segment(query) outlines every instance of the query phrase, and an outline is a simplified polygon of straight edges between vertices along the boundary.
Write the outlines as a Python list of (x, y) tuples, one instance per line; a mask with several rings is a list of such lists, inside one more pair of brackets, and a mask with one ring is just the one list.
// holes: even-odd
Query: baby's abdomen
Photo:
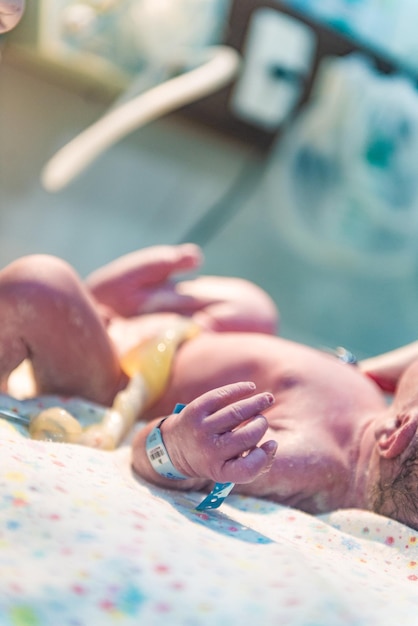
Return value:
[(149, 412), (149, 416), (155, 416), (169, 413), (177, 402), (187, 403), (209, 390), (230, 383), (249, 380), (255, 382), (260, 391), (265, 390), (266, 386), (266, 369), (268, 370), (268, 355), (262, 354), (274, 337), (253, 334), (229, 333), (205, 333), (193, 339), (184, 343), (179, 349), (174, 360), (172, 374), (164, 396), (152, 408)]
[(344, 402), (345, 396), (365, 407), (375, 408), (382, 403), (381, 395), (374, 384), (368, 381), (351, 366), (342, 364), (336, 359), (311, 348), (273, 336), (251, 333), (205, 333), (185, 343), (180, 347), (174, 361), (173, 372), (167, 389), (160, 401), (156, 403), (149, 413), (150, 417), (170, 413), (177, 402), (186, 403), (209, 390), (227, 384), (240, 381), (254, 381), (258, 391), (271, 391), (277, 398), (286, 396), (286, 400), (318, 405), (318, 399), (326, 403), (336, 398)]

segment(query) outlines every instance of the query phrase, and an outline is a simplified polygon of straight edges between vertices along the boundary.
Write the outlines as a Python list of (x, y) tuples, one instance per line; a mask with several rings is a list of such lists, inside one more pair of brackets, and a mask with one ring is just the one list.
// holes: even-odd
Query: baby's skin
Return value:
[(0, 34), (7, 32), (11, 30), (16, 27), (20, 20), (23, 14), (25, 6), (25, 0), (0, 0)]
[(374, 448), (376, 420), (386, 415), (387, 407), (382, 391), (356, 367), (344, 364), (331, 355), (281, 338), (261, 334), (236, 333), (204, 333), (181, 346), (177, 354), (169, 387), (164, 395), (149, 413), (149, 417), (170, 415), (176, 402), (187, 404), (181, 413), (172, 415), (160, 425), (164, 443), (175, 468), (190, 479), (173, 481), (162, 477), (153, 470), (145, 451), (145, 438), (159, 420), (154, 420), (137, 434), (133, 449), (133, 466), (140, 475), (159, 485), (181, 489), (208, 489), (213, 482), (236, 482), (235, 492), (264, 497), (313, 513), (319, 513), (340, 507), (367, 506), (368, 465)]
[(200, 327), (214, 331), (239, 330), (275, 333), (278, 316), (274, 303), (260, 288), (242, 279), (205, 276), (178, 281), (179, 274), (196, 272), (202, 262), (202, 252), (193, 243), (176, 246), (155, 246), (130, 253), (94, 271), (84, 281), (68, 263), (61, 259), (47, 255), (32, 255), (17, 259), (0, 270), (0, 389), (6, 391), (11, 373), (26, 359), (31, 361), (36, 395), (51, 394), (78, 396), (110, 407), (117, 392), (127, 384), (127, 377), (121, 368), (120, 357), (136, 345), (177, 323), (185, 317)]
[[(212, 482), (234, 482), (238, 492), (265, 497), (314, 513), (341, 507), (371, 508), (418, 528), (418, 510), (415, 506), (416, 470), (415, 448), (418, 429), (418, 346), (361, 363), (358, 368), (343, 363), (331, 355), (276, 336), (279, 315), (271, 299), (263, 290), (241, 279), (208, 276), (179, 280), (179, 273), (196, 271), (202, 263), (201, 251), (193, 244), (174, 247), (160, 246), (131, 253), (92, 273), (84, 282), (66, 262), (41, 254), (15, 260), (0, 271), (0, 381), (7, 390), (10, 375), (22, 361), (30, 360), (36, 394), (55, 394), (77, 396), (110, 406), (136, 378), (124, 368), (126, 354), (160, 329), (185, 318), (201, 332), (183, 342), (175, 354), (167, 386), (153, 398), (146, 398), (145, 414), (138, 409), (137, 416), (151, 420), (137, 435), (133, 444), (133, 466), (140, 475), (160, 485), (184, 489), (208, 488)], [(161, 426), (163, 440), (176, 470), (188, 478), (174, 481), (161, 477), (153, 468), (146, 453), (146, 436), (162, 417), (170, 415)], [(395, 390), (393, 402), (388, 405), (382, 388)], [(187, 405), (180, 414), (171, 414), (176, 403)]]

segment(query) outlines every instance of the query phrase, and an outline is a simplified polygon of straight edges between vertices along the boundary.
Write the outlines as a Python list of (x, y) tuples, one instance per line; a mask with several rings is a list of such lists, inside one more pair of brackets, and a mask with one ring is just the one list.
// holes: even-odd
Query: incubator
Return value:
[(38, 52), (44, 59), (72, 67), (72, 71), (93, 79), (96, 74), (102, 72), (109, 83), (119, 86), (119, 93), (109, 111), (56, 154), (45, 167), (41, 177), (47, 191), (57, 191), (65, 187), (99, 155), (132, 131), (168, 113), (217, 91), (232, 80), (239, 68), (239, 54), (231, 47), (219, 44), (227, 6), (226, 0), (105, 0), (93, 2), (88, 0), (44, 0), (38, 7)]
[[(335, 263), (368, 274), (402, 275), (413, 268), (416, 258), (416, 242), (418, 235), (418, 92), (411, 80), (398, 74), (388, 75), (379, 73), (367, 57), (354, 54), (340, 59), (330, 58), (321, 64), (310, 101), (288, 128), (274, 150), (264, 188), (269, 205), (277, 209), (273, 217), (284, 236), (304, 254), (324, 264)], [(280, 199), (274, 199), (280, 188)]]

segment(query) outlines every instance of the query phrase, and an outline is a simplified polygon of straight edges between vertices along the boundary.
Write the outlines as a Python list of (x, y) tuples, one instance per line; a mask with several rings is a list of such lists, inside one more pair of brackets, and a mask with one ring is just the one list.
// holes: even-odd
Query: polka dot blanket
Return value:
[(261, 500), (231, 494), (219, 510), (203, 513), (194, 508), (203, 495), (162, 490), (141, 481), (131, 471), (129, 445), (108, 453), (74, 445), (32, 441), (18, 433), (12, 426), (0, 420), (0, 626), (161, 626), (162, 622), (173, 626), (381, 626), (396, 624), (415, 626), (418, 622), (418, 533), (390, 520), (359, 510), (341, 510), (319, 518)]

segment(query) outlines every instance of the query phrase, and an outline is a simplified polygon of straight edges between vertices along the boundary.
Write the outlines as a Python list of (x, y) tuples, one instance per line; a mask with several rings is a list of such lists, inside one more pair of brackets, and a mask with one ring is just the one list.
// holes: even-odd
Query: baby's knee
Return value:
[(58, 272), (65, 272), (72, 268), (67, 262), (60, 258), (52, 255), (44, 254), (32, 254), (30, 255), (23, 256), (11, 262), (1, 270), (1, 276), (11, 277), (16, 279), (25, 278)]
[(81, 281), (75, 272), (69, 264), (63, 260), (51, 255), (37, 254), (22, 257), (12, 262), (0, 271), (0, 296), (4, 298), (8, 296), (21, 297), (27, 295), (35, 299), (37, 295), (44, 296), (47, 292), (56, 293), (73, 292), (74, 287), (78, 287)]

